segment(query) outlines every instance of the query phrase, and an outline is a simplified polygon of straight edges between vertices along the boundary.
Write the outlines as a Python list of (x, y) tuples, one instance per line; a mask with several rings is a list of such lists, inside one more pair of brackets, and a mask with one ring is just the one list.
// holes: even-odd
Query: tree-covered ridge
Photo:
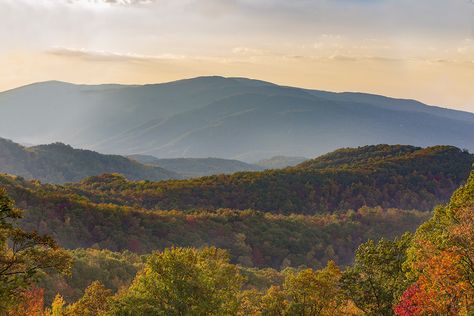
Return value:
[(11, 141), (0, 138), (0, 172), (12, 174), (49, 183), (59, 183), (79, 181), (89, 176), (105, 173), (120, 173), (130, 180), (160, 180), (174, 178), (181, 178), (178, 174), (156, 166), (147, 166), (118, 155), (105, 155), (92, 151), (87, 150), (75, 149), (70, 146), (60, 143), (56, 143), (31, 147), (24, 147)]
[(172, 246), (185, 246), (200, 247), (204, 245), (211, 245), (228, 250), (233, 262), (248, 266), (280, 268), (284, 266), (297, 266), (302, 265), (318, 267), (330, 259), (344, 265), (351, 261), (355, 250), (360, 243), (370, 238), (393, 237), (407, 231), (414, 231), (418, 225), (426, 219), (428, 214), (423, 212), (376, 208), (362, 208), (355, 211), (351, 210), (335, 214), (309, 215), (287, 215), (267, 213), (249, 210), (243, 211), (228, 210), (184, 212), (178, 211), (152, 211), (110, 204), (96, 204), (83, 197), (62, 191), (60, 186), (44, 185), (10, 177), (0, 177), (1, 184), (7, 188), (19, 207), (25, 209), (25, 217), (21, 223), (24, 228), (31, 229), (50, 234), (64, 247), (71, 249), (93, 247), (117, 251), (126, 250), (143, 253)]
[(246, 172), (184, 180), (174, 180), (158, 182), (131, 182), (117, 175), (96, 176), (66, 187), (73, 192), (83, 195), (96, 202), (111, 203), (154, 209), (177, 209), (182, 210), (227, 208), (236, 209), (252, 209), (280, 213), (293, 213), (314, 214), (351, 209), (357, 209), (364, 206), (407, 209), (430, 210), (437, 204), (446, 202), (452, 193), (468, 176), (474, 159), (472, 155), (455, 147), (441, 146), (422, 148), (407, 146), (398, 146), (380, 145), (336, 152), (337, 158), (325, 168), (311, 168), (309, 162), (293, 168), (257, 172)]
[(365, 166), (378, 165), (387, 165), (409, 160), (416, 156), (441, 155), (445, 154), (448, 158), (450, 154), (459, 152), (458, 148), (451, 146), (438, 146), (423, 148), (407, 145), (393, 145), (382, 144), (378, 145), (372, 145), (354, 148), (342, 148), (321, 156), (314, 159), (308, 160), (295, 167), (305, 169), (353, 168), (360, 168)]
[[(357, 250), (355, 260), (347, 267), (338, 267), (331, 259), (317, 270), (303, 265), (294, 268), (282, 266), (279, 270), (247, 268), (234, 264), (226, 251), (212, 247), (170, 247), (162, 251), (153, 251), (144, 258), (129, 252), (118, 253), (96, 250), (79, 250), (72, 252), (76, 262), (72, 269), (78, 275), (75, 282), (56, 277), (47, 277), (36, 286), (48, 286), (48, 295), (52, 298), (52, 291), (58, 292), (51, 304), (44, 301), (45, 293), (44, 289), (36, 287), (21, 290), (18, 299), (21, 303), (9, 308), (7, 315), (180, 315), (280, 315), (285, 316), (302, 315), (317, 316), (321, 315), (414, 316), (437, 315), (460, 316), (471, 315), (474, 311), (474, 171), (468, 182), (454, 193), (449, 204), (436, 208), (432, 218), (420, 227), (414, 235), (407, 233), (393, 239), (370, 240), (361, 244)], [(113, 273), (121, 273), (121, 277), (110, 280)], [(309, 216), (293, 215), (292, 222), (300, 216), (308, 220)], [(32, 183), (25, 191), (34, 189), (38, 184)], [(345, 217), (355, 216), (353, 212), (339, 215)], [(13, 184), (16, 179), (12, 178), (3, 182)], [(287, 216), (269, 214), (280, 219)], [(18, 192), (19, 197), (26, 192)], [(325, 217), (335, 218), (334, 214)], [(133, 271), (139, 271), (132, 277)], [(341, 230), (335, 225), (334, 230)], [(191, 215), (179, 212), (184, 216)]]

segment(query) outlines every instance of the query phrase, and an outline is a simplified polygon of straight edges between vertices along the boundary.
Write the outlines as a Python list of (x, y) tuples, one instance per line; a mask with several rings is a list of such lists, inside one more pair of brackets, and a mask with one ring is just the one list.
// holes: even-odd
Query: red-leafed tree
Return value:
[[(474, 172), (467, 184), (459, 189), (453, 196), (448, 206), (436, 208), (433, 217), (419, 228), (415, 236), (406, 264), (410, 277), (415, 280), (416, 284), (406, 290), (395, 309), (397, 315), (417, 315), (433, 314), (452, 315), (469, 314), (474, 312)], [(408, 311), (414, 312), (409, 314)]]

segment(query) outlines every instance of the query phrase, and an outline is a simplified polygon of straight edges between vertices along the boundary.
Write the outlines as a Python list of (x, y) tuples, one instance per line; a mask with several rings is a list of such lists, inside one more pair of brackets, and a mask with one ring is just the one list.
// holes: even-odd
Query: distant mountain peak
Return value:
[(22, 143), (48, 143), (54, 140), (69, 144), (74, 147), (86, 148), (101, 152), (129, 155), (136, 153), (145, 153), (164, 158), (184, 156), (202, 158), (211, 156), (248, 161), (256, 161), (278, 155), (293, 157), (313, 157), (340, 148), (382, 143), (393, 144), (401, 143), (424, 147), (443, 144), (474, 150), (474, 114), (425, 105), (417, 101), (391, 98), (363, 93), (336, 93), (282, 86), (258, 80), (237, 77), (205, 76), (152, 85), (77, 85), (60, 82), (53, 82), (31, 85), (0, 94), (0, 117), (5, 118), (0, 126), (0, 135)]

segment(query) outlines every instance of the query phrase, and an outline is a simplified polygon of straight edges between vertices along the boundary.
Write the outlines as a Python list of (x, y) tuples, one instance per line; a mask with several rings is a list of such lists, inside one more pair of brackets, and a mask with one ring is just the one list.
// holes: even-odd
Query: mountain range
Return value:
[(36, 144), (60, 141), (76, 147), (94, 150), (105, 153), (128, 155), (134, 154), (151, 155), (162, 158), (189, 157), (200, 158), (215, 157), (254, 161), (278, 155), (314, 157), (339, 148), (381, 143), (426, 146), (446, 144), (474, 151), (474, 114), (426, 105), (420, 102), (359, 93), (336, 93), (281, 86), (266, 82), (242, 78), (199, 77), (162, 84), (138, 85), (78, 85), (56, 81), (37, 83), (0, 93), (0, 116), (6, 118), (0, 126), (0, 135), (18, 142)]

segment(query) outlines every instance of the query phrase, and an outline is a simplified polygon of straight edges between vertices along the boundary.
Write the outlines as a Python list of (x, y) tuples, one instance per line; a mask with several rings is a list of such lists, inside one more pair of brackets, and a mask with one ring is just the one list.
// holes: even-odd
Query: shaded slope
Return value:
[(474, 114), (424, 105), (416, 101), (396, 99), (380, 96), (356, 93), (335, 93), (280, 86), (269, 83), (241, 78), (201, 77), (162, 84), (138, 86), (106, 85), (90, 86), (53, 82), (39, 83), (0, 93), (0, 117), (8, 117), (0, 127), (0, 135), (25, 143), (44, 143), (60, 141), (82, 148), (89, 148), (103, 152), (123, 154), (148, 154), (163, 158), (182, 157), (218, 157), (252, 161), (279, 155), (312, 157), (338, 148), (380, 143), (401, 143), (422, 146), (445, 144), (474, 150)]
[(111, 155), (103, 155), (92, 151), (75, 149), (70, 146), (59, 143), (37, 146), (26, 148), (10, 141), (0, 138), (0, 172), (18, 175), (30, 179), (37, 179), (44, 182), (55, 183), (59, 183), (79, 181), (86, 177), (106, 173), (119, 173), (131, 180), (160, 180), (181, 177), (177, 174), (159, 167), (146, 166), (121, 156)]
[[(403, 145), (388, 145), (382, 144), (380, 145), (366, 146), (355, 148), (342, 148), (330, 153), (321, 156), (314, 159), (308, 160), (296, 166), (297, 169), (305, 169), (309, 170), (331, 168), (342, 168), (347, 169), (362, 168), (365, 166), (369, 166), (392, 163), (401, 162), (409, 160), (425, 154), (430, 154), (434, 148), (428, 148), (421, 151), (419, 147)], [(438, 152), (448, 152), (454, 149), (451, 147), (442, 147), (440, 146), (435, 149)]]
[(160, 122), (149, 122), (116, 138), (110, 139), (104, 145), (106, 151), (112, 151), (116, 148), (128, 148), (136, 152), (147, 153), (160, 156), (186, 156), (205, 157), (209, 156), (232, 157), (247, 161), (280, 154), (310, 156), (349, 146), (382, 143), (404, 143), (418, 145), (452, 144), (460, 147), (473, 148), (472, 140), (468, 135), (474, 134), (474, 123), (460, 122), (427, 113), (400, 111), (368, 105), (361, 105), (348, 102), (338, 102), (305, 95), (289, 95), (277, 91), (274, 95), (256, 94), (241, 94), (217, 101), (203, 108), (178, 114)]

